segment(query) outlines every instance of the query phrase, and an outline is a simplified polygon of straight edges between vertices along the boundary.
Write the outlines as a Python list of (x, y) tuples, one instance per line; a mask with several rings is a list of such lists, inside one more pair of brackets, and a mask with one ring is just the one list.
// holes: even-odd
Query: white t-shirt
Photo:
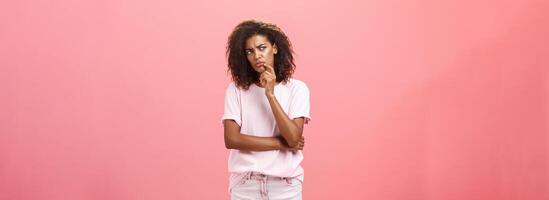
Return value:
[[(253, 84), (246, 91), (236, 86), (234, 82), (231, 82), (226, 89), (224, 105), (224, 113), (221, 120), (228, 119), (233, 119), (241, 128), (240, 133), (256, 136), (269, 137), (280, 135), (273, 113), (268, 100), (265, 94), (265, 89)], [(231, 148), (228, 161), (228, 170), (230, 174), (229, 183), (229, 190), (243, 178), (247, 173), (252, 171), (280, 177), (296, 177), (302, 181), (304, 176), (304, 171), (300, 164), (303, 159), (302, 151), (277, 150), (263, 151), (242, 151)], [(310, 112), (309, 90), (306, 84), (302, 81), (296, 79), (290, 78), (287, 83), (278, 83), (274, 89), (274, 94), (279, 104), (290, 119), (305, 117), (305, 127), (311, 119)]]

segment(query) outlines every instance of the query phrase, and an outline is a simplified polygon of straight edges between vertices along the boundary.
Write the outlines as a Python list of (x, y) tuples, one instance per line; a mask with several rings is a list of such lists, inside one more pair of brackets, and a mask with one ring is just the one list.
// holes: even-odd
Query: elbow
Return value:
[(287, 140), (287, 143), (290, 148), (295, 148), (297, 147), (299, 143), (298, 139), (294, 139), (290, 140)]
[(285, 138), (286, 140), (287, 145), (291, 148), (296, 148), (298, 146), (302, 136), (301, 137), (301, 133), (299, 134), (295, 133), (297, 134), (293, 134), (289, 137)]
[(233, 140), (230, 138), (225, 138), (225, 145), (226, 149), (235, 149), (235, 144), (234, 140)]
[(230, 141), (226, 140), (225, 141), (225, 145), (226, 149), (233, 149), (233, 146)]
[(239, 148), (241, 144), (240, 133), (239, 133), (235, 131), (231, 132), (225, 132), (224, 136), (224, 140), (225, 146), (227, 149), (239, 149)]

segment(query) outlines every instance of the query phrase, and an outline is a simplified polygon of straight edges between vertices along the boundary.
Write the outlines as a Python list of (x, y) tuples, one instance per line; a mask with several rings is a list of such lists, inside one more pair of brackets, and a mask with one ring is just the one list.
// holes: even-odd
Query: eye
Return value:
[(249, 50), (245, 50), (245, 54), (248, 55), (252, 54), (251, 53), (251, 51)]

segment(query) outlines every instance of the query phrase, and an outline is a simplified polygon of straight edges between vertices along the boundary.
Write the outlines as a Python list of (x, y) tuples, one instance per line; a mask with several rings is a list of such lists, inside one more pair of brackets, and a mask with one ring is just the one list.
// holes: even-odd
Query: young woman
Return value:
[(224, 112), (222, 117), (225, 145), (230, 151), (228, 162), (229, 174), (229, 192), (232, 199), (302, 199), (302, 186), (304, 171), (300, 164), (303, 159), (302, 150), (304, 146), (303, 127), (311, 119), (309, 113), (310, 107), (308, 86), (302, 81), (292, 78), (295, 67), (291, 43), (283, 31), (274, 24), (253, 20), (247, 20), (237, 25), (229, 37), (227, 46), (228, 68), (232, 76), (232, 81), (228, 86), (225, 93)]

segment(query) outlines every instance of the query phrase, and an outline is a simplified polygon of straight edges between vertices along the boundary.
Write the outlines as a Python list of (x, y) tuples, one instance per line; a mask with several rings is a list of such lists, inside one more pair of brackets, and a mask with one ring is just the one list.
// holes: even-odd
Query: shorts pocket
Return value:
[(287, 177), (282, 180), (287, 184), (287, 185), (292, 186), (302, 185), (302, 181), (297, 178), (293, 177)]

